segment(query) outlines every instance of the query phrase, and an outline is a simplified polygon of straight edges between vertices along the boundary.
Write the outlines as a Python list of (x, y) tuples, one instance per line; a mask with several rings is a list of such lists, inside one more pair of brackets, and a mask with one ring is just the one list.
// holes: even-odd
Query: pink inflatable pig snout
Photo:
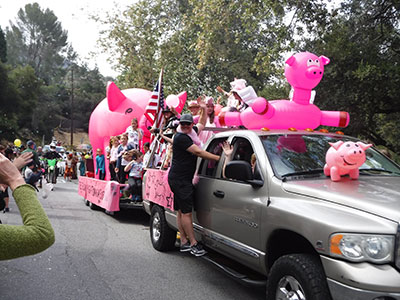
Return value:
[(313, 66), (308, 68), (307, 68), (306, 72), (306, 76), (310, 79), (322, 79), (323, 73), (323, 69), (322, 71), (320, 67)]

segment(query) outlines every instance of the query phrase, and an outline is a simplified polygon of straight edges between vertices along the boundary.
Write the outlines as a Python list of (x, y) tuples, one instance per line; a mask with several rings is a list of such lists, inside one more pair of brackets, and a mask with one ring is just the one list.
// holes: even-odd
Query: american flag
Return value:
[(144, 114), (153, 127), (154, 123), (155, 123), (155, 127), (158, 128), (161, 126), (161, 123), (163, 115), (162, 112), (164, 108), (164, 99), (162, 79), (163, 75), (163, 70), (161, 69), (160, 75), (150, 98)]

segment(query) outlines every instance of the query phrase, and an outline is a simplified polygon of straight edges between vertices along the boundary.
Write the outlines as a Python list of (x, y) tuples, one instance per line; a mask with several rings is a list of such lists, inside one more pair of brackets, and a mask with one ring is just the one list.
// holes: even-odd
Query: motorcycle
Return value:
[(57, 180), (57, 159), (47, 159), (47, 177), (46, 175), (47, 182), (51, 183), (56, 184)]

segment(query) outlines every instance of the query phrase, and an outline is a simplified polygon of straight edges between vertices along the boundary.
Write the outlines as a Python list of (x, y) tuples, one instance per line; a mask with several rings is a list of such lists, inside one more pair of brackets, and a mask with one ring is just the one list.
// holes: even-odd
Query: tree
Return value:
[(400, 3), (393, 1), (354, 0), (344, 2), (341, 7), (330, 14), (326, 24), (322, 24), (318, 30), (319, 34), (309, 39), (304, 39), (300, 47), (328, 56), (332, 61), (326, 68), (326, 73), (317, 91), (316, 103), (325, 109), (344, 110), (350, 112), (351, 122), (345, 133), (372, 140), (375, 144), (387, 146), (394, 152), (400, 152), (400, 132), (397, 121), (400, 116), (400, 97), (398, 91), (400, 80)]
[(56, 80), (62, 76), (64, 59), (62, 53), (66, 50), (67, 42), (67, 32), (63, 30), (61, 24), (50, 9), (42, 10), (37, 3), (26, 5), (24, 10), (20, 9), (16, 21), (16, 25), (10, 23), (11, 27), (6, 29), (6, 35), (9, 57), (9, 63), (15, 66), (19, 64), (23, 65), (28, 64), (33, 67), (38, 77), (44, 80), (47, 84), (52, 80)]
[(0, 26), (0, 61), (4, 63), (7, 62), (7, 45), (4, 34), (4, 33)]
[(271, 79), (277, 70), (281, 71), (281, 53), (286, 49), (285, 41), (288, 37), (288, 27), (283, 23), (286, 1), (272, 1), (268, 0), (258, 1), (236, 1), (214, 0), (204, 1), (184, 0), (152, 1), (139, 1), (123, 13), (124, 19), (118, 14), (108, 17), (105, 23), (112, 25), (102, 38), (103, 49), (110, 49), (122, 74), (118, 79), (121, 87), (141, 87), (151, 89), (161, 67), (165, 68), (166, 93), (187, 89), (191, 98), (203, 93), (214, 93), (216, 85), (224, 85), (228, 90), (228, 83), (236, 77), (243, 77), (258, 90), (262, 90), (266, 85), (271, 83)]

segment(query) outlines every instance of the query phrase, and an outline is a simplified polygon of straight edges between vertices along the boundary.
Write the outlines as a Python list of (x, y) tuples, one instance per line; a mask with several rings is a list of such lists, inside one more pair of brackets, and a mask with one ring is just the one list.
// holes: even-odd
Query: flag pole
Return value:
[(157, 110), (157, 114), (155, 122), (156, 124), (155, 128), (160, 128), (158, 127), (162, 124), (159, 124), (158, 115), (160, 109), (163, 109), (161, 108), (160, 107), (160, 102), (159, 100), (161, 96), (162, 83), (163, 75), (163, 68), (161, 68), (161, 69), (158, 82), (159, 82), (158, 89), (158, 99)]

